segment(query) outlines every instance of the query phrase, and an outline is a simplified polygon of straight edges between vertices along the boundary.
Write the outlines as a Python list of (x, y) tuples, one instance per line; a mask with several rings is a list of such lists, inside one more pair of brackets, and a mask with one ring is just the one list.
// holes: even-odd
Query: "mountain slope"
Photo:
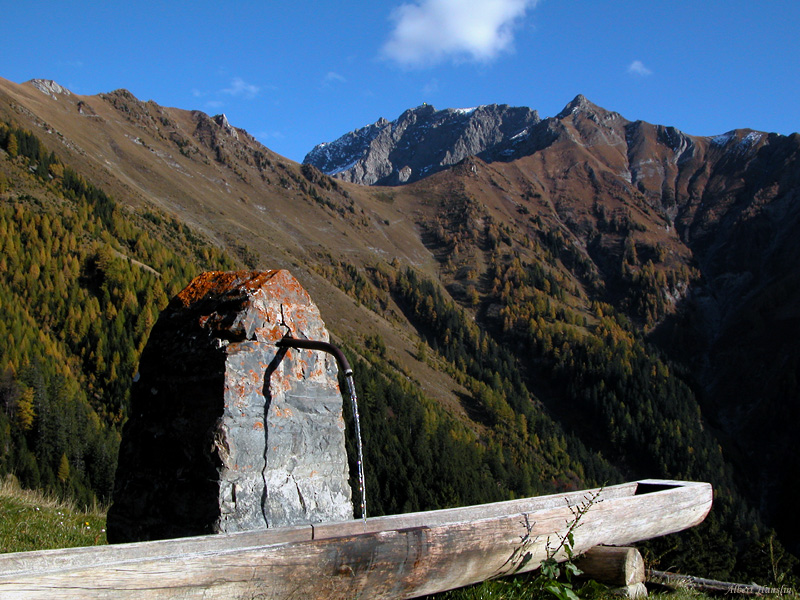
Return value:
[[(712, 137), (690, 136), (670, 127), (630, 121), (579, 96), (558, 115), (531, 125), (524, 135), (511, 135), (480, 154), (489, 164), (473, 158), (456, 168), (465, 195), (485, 204), (492, 218), (508, 227), (530, 232), (529, 218), (541, 220), (551, 232), (559, 232), (575, 255), (569, 259), (597, 296), (621, 308), (652, 331), (652, 339), (694, 368), (706, 417), (717, 428), (728, 452), (743, 472), (758, 472), (758, 486), (748, 485), (752, 498), (797, 538), (788, 510), (797, 487), (784, 476), (783, 464), (798, 465), (798, 452), (792, 449), (792, 425), (800, 414), (800, 399), (794, 375), (799, 354), (797, 312), (798, 252), (798, 161), (800, 135), (784, 136), (743, 129)], [(465, 287), (457, 280), (449, 287), (457, 296), (480, 287), (478, 279)], [(414, 193), (430, 188), (442, 190), (435, 177), (414, 186)], [(441, 239), (444, 232), (441, 212), (428, 229)], [(455, 274), (468, 268), (473, 256), (455, 263)], [(421, 138), (416, 152), (423, 155), (432, 151)], [(766, 438), (775, 440), (767, 448), (760, 441)], [(361, 163), (370, 161), (370, 149)]]
[[(144, 103), (123, 90), (91, 97), (77, 96), (47, 81), (18, 85), (0, 80), (1, 161), (6, 183), (0, 193), (12, 220), (19, 206), (21, 223), (42, 209), (55, 215), (60, 202), (80, 214), (81, 194), (64, 194), (66, 165), (112, 197), (115, 207), (98, 236), (115, 252), (152, 268), (157, 251), (142, 252), (123, 220), (129, 218), (165, 241), (174, 231), (198, 246), (189, 270), (213, 267), (212, 249), (249, 268), (289, 268), (310, 292), (335, 338), (353, 352), (367, 409), (363, 413), (373, 506), (392, 512), (546, 491), (628, 478), (660, 476), (709, 479), (718, 487), (718, 507), (704, 531), (704, 550), (676, 560), (697, 560), (705, 573), (723, 576), (746, 566), (744, 548), (753, 547), (760, 525), (742, 500), (747, 469), (734, 472), (708, 420), (717, 416), (712, 397), (701, 394), (685, 363), (668, 361), (644, 339), (647, 333), (665, 349), (680, 346), (686, 356), (706, 358), (743, 303), (737, 293), (790, 308), (767, 278), (726, 282), (724, 275), (741, 266), (740, 256), (722, 251), (764, 228), (775, 242), (768, 257), (788, 261), (796, 247), (790, 232), (792, 168), (796, 139), (736, 132), (719, 139), (690, 137), (670, 128), (629, 121), (578, 96), (560, 115), (541, 121), (525, 108), (527, 133), (513, 127), (479, 154), (409, 184), (391, 187), (353, 185), (275, 155), (225, 118)], [(26, 130), (34, 133), (54, 158), (19, 153)], [(78, 263), (76, 286), (92, 272), (89, 247)], [(110, 314), (116, 298), (99, 295), (98, 306)], [(102, 389), (99, 403), (125, 402)], [(125, 375), (116, 374), (115, 385), (126, 390)], [(427, 155), (447, 154), (434, 145)]]

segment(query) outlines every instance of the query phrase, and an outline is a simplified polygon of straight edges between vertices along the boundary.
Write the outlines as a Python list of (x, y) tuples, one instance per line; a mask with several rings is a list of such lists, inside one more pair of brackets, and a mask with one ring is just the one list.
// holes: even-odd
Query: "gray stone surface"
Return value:
[(304, 523), (353, 519), (353, 512), (344, 437), (344, 422), (335, 359), (320, 351), (279, 349), (274, 344), (287, 333), (300, 338), (328, 341), (328, 333), (311, 298), (287, 271), (207, 273), (197, 278), (167, 306), (154, 327), (140, 362), (140, 378), (133, 388), (131, 413), (123, 434), (113, 502), (108, 518), (108, 537), (113, 543), (255, 529)]
[(344, 135), (332, 142), (317, 145), (304, 159), (304, 164), (311, 164), (326, 174), (347, 181), (365, 185), (398, 185), (415, 181), (458, 163), (467, 157), (475, 155), (485, 159), (507, 159), (514, 155), (518, 144), (525, 142), (535, 126), (541, 122), (537, 112), (528, 108), (503, 105), (485, 105), (469, 109), (447, 109), (438, 111), (432, 106), (426, 104), (406, 111), (391, 123), (385, 119)]

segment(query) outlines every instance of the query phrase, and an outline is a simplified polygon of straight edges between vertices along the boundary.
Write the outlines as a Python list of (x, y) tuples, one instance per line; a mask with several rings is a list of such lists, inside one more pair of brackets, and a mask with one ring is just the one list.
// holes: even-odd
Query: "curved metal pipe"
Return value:
[(287, 336), (275, 343), (278, 348), (287, 348), (317, 350), (326, 352), (334, 356), (345, 377), (349, 390), (352, 407), (358, 457), (357, 461), (361, 502), (361, 509), (362, 519), (366, 529), (366, 506), (365, 483), (363, 453), (359, 412), (352, 368), (344, 354), (339, 348), (327, 342), (295, 338)]
[(326, 352), (333, 355), (346, 377), (353, 374), (352, 369), (347, 359), (342, 351), (331, 343), (320, 341), (301, 339), (290, 337), (284, 337), (275, 344), (280, 348), (288, 348), (318, 350)]

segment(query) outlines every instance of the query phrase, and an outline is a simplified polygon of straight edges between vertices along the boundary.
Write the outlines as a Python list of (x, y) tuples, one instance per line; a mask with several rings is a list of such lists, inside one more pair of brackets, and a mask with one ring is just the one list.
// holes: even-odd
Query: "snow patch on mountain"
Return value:
[(729, 131), (729, 132), (711, 137), (711, 144), (719, 146), (723, 146), (735, 138), (735, 131)]

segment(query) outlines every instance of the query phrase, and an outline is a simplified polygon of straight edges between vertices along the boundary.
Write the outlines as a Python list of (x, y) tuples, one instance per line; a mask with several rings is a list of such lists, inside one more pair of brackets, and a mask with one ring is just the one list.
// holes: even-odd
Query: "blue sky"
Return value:
[(384, 117), (391, 120), (407, 109), (426, 102), (438, 108), (465, 108), (491, 102), (536, 108), (542, 117), (553, 116), (578, 94), (627, 118), (674, 126), (693, 135), (716, 135), (740, 127), (789, 134), (800, 130), (800, 4), (797, 0), (745, 1), (451, 0), (295, 1), (181, 2), (0, 0), (3, 37), (0, 47), (0, 77), (19, 83), (32, 78), (52, 79), (79, 94), (95, 94), (125, 87), (139, 98), (164, 105), (226, 114), (231, 124), (246, 129), (270, 149), (299, 162), (312, 147)]

